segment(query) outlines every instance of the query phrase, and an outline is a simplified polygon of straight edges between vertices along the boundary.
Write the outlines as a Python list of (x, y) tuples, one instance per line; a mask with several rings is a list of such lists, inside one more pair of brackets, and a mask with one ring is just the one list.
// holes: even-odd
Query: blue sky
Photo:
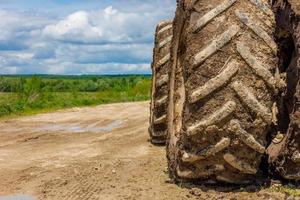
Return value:
[(163, 19), (171, 19), (174, 15), (176, 4), (176, 0), (0, 0), (0, 48), (0, 74), (117, 74), (132, 74), (151, 73), (150, 64), (152, 60), (153, 37), (156, 24)]

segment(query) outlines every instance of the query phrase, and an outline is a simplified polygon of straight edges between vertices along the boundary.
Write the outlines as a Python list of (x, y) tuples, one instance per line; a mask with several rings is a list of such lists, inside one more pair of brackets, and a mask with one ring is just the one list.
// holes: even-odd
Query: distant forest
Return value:
[(0, 75), (0, 92), (22, 92), (25, 88), (25, 87), (30, 85), (40, 89), (40, 90), (52, 92), (72, 92), (76, 91), (81, 92), (91, 92), (104, 91), (110, 89), (119, 90), (117, 91), (125, 90), (131, 88), (135, 86), (142, 81), (146, 81), (151, 79), (151, 75), (82, 75), (78, 76), (74, 75), (17, 75)]

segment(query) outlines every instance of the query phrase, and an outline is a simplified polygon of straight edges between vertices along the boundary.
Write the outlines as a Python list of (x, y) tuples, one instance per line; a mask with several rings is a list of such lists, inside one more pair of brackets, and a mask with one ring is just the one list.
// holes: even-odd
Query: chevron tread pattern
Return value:
[[(191, 20), (185, 32), (186, 50), (181, 56), (181, 60), (185, 73), (185, 88), (187, 96), (184, 105), (181, 133), (179, 144), (179, 160), (176, 170), (178, 179), (206, 179), (231, 183), (244, 183), (249, 181), (257, 174), (261, 160), (266, 148), (266, 136), (270, 127), (275, 121), (272, 108), (276, 100), (275, 95), (279, 88), (276, 71), (276, 60), (277, 46), (273, 38), (273, 26), (275, 22), (273, 14), (269, 6), (261, 0), (234, 0), (212, 1), (197, 0), (193, 6), (201, 5), (204, 14), (195, 20)], [(262, 19), (272, 22), (267, 24)], [(214, 169), (210, 166), (220, 166)]]

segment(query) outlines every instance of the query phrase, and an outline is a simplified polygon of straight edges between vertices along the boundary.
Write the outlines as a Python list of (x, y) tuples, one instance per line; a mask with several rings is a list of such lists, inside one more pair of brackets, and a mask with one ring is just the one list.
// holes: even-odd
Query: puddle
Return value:
[(11, 196), (0, 196), (0, 200), (36, 200), (36, 198), (32, 196), (26, 195), (13, 195)]
[(97, 133), (110, 132), (117, 128), (118, 128), (123, 124), (123, 120), (115, 120), (105, 126), (101, 127), (95, 127), (100, 123), (98, 122), (85, 127), (82, 127), (79, 123), (75, 123), (67, 126), (62, 124), (61, 125), (59, 124), (46, 125), (42, 127), (36, 129), (36, 132), (43, 132), (47, 131), (54, 132), (65, 132), (82, 133), (86, 132)]
[(116, 120), (103, 127), (93, 127), (88, 130), (90, 132), (110, 132), (117, 128), (119, 128), (123, 123), (123, 121), (121, 120)]

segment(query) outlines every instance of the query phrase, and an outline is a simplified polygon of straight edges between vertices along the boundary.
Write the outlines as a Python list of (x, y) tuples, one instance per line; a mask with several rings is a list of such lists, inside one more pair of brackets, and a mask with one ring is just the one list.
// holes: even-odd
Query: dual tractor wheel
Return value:
[[(167, 154), (170, 176), (176, 180), (205, 180), (213, 183), (218, 182), (223, 182), (235, 184), (243, 184), (252, 183), (262, 171), (262, 157), (273, 150), (279, 155), (278, 149), (283, 152), (269, 166), (287, 166), (290, 161), (300, 169), (300, 142), (291, 142), (296, 140), (295, 131), (299, 130), (297, 121), (289, 127), (289, 131), (295, 133), (284, 137), (280, 133), (276, 135), (280, 122), (280, 109), (281, 97), (287, 88), (284, 80), (285, 74), (280, 72), (278, 58), (278, 47), (275, 41), (275, 17), (268, 0), (179, 0), (174, 21), (160, 23), (157, 28), (153, 62), (152, 66), (153, 76), (150, 126), (149, 130), (152, 143), (167, 143)], [(286, 173), (285, 179), (300, 179), (300, 173)], [(293, 156), (288, 153), (289, 149), (293, 149)], [(274, 143), (281, 144), (279, 149)], [(293, 115), (297, 115), (296, 107)]]

